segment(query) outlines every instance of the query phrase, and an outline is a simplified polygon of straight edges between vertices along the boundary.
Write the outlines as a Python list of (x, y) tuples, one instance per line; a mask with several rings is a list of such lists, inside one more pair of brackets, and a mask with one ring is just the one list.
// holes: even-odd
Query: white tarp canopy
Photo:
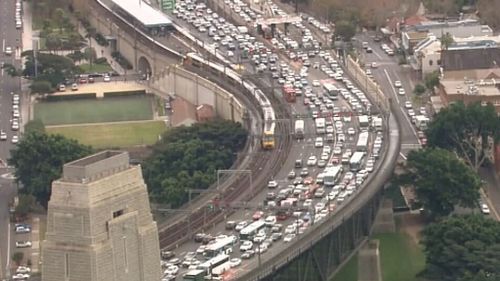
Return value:
[(142, 23), (146, 27), (168, 26), (172, 25), (172, 21), (162, 12), (154, 8), (147, 3), (142, 0), (111, 0), (113, 3), (132, 16)]

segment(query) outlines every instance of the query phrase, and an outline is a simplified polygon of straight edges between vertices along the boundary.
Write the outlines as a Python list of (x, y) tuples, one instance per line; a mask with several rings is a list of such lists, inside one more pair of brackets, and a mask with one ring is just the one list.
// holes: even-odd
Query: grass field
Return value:
[(35, 119), (41, 119), (45, 125), (55, 125), (72, 124), (89, 123), (110, 122), (140, 120), (151, 120), (153, 117), (152, 98), (143, 96), (135, 97), (118, 97), (99, 99), (86, 99), (51, 102), (40, 102), (35, 104), (34, 111)]
[[(383, 281), (419, 281), (420, 279), (416, 277), (416, 274), (422, 271), (425, 265), (425, 257), (420, 247), (412, 240), (410, 236), (405, 233), (399, 232), (395, 233), (374, 235), (373, 239), (379, 239), (380, 243), (380, 248), (381, 262)], [(357, 281), (358, 257), (356, 254), (338, 273), (331, 281)]]
[(95, 148), (104, 148), (129, 147), (139, 145), (149, 145), (153, 144), (158, 140), (158, 136), (162, 134), (166, 129), (165, 123), (162, 121), (148, 121), (144, 122), (133, 122), (127, 123), (105, 124), (59, 127), (47, 127), (46, 129), (48, 133), (55, 134), (61, 134), (69, 138), (75, 139), (84, 144), (89, 145)]

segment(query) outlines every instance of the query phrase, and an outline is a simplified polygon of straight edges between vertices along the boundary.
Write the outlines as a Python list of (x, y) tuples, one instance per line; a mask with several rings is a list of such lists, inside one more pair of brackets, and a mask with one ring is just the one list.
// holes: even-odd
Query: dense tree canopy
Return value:
[(467, 105), (459, 102), (444, 108), (438, 113), (430, 124), (427, 133), (428, 145), (431, 147), (438, 147), (454, 151), (458, 156), (462, 157), (467, 164), (477, 171), (480, 167), (488, 158), (493, 148), (492, 141), (497, 142), (500, 135), (500, 120), (495, 111), (494, 106), (490, 104), (483, 106), (479, 103), (475, 103)]
[[(75, 74), (82, 72), (74, 63), (69, 57), (55, 55), (53, 54), (37, 53), (37, 76), (35, 81), (49, 81), (52, 87), (56, 87), (60, 83), (64, 82), (68, 78), (73, 78)], [(22, 53), (26, 58), (25, 67), (23, 71), (23, 75), (29, 77), (35, 78), (35, 65), (33, 55), (33, 51), (27, 51)]]
[(426, 149), (410, 152), (404, 169), (404, 173), (399, 176), (399, 180), (402, 184), (414, 186), (418, 200), (433, 216), (445, 216), (453, 212), (455, 205), (459, 205), (465, 207), (473, 207), (479, 198), (479, 190), (481, 183), (479, 178), (475, 172), (452, 153), (442, 149), (437, 148), (435, 149)]
[(356, 25), (353, 23), (345, 20), (341, 20), (336, 24), (335, 31), (335, 37), (341, 37), (343, 41), (347, 42), (351, 40), (354, 36), (356, 33)]
[(15, 169), (16, 180), (21, 183), (23, 187), (19, 191), (20, 193), (33, 195), (41, 205), (46, 206), (51, 194), (51, 184), (53, 180), (57, 179), (61, 176), (63, 164), (83, 157), (91, 154), (92, 150), (90, 147), (82, 145), (75, 141), (66, 138), (60, 135), (49, 135), (35, 131), (25, 134), (16, 147), (11, 152), (11, 157), (8, 161), (9, 165), (12, 165)]
[(143, 166), (143, 173), (152, 199), (157, 202), (171, 205), (176, 208), (187, 201), (188, 189), (206, 189), (216, 180), (216, 170), (229, 168), (236, 158), (236, 152), (242, 149), (246, 140), (246, 133), (239, 123), (218, 120), (212, 122), (197, 124), (190, 127), (183, 127), (175, 128), (166, 132), (161, 140), (153, 147), (154, 152), (150, 158), (146, 160)]
[(424, 229), (422, 242), (426, 256), (427, 272), (433, 280), (445, 280), (454, 281), (458, 280), (467, 281), (497, 280), (500, 273), (500, 223), (481, 215), (470, 215), (466, 216), (461, 216), (451, 217), (437, 223), (433, 223)]

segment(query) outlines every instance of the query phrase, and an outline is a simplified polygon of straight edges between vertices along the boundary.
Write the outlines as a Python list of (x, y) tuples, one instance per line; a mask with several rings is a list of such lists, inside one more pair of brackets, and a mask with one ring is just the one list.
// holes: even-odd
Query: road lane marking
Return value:
[(401, 152), (400, 151), (400, 156), (405, 160), (407, 160), (407, 157)]
[[(412, 123), (407, 114), (403, 109), (401, 106), (399, 106), (400, 110), (410, 126), (412, 132), (419, 143), (420, 145), (420, 140), (418, 137), (418, 135)], [(399, 105), (401, 105), (401, 104), (398, 98), (398, 95), (391, 79), (386, 69), (384, 69), (385, 74), (388, 81), (396, 99)]]

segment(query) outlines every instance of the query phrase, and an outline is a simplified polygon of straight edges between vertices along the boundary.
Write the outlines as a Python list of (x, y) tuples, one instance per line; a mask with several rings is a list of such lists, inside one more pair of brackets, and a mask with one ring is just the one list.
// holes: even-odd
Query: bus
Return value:
[(233, 245), (236, 243), (237, 239), (234, 235), (232, 235), (221, 239), (217, 239), (216, 242), (207, 246), (204, 252), (204, 255), (209, 258), (212, 258), (217, 256), (222, 253), (229, 254), (227, 253), (231, 251)]
[(334, 84), (330, 83), (325, 83), (324, 82), (323, 87), (327, 93), (329, 97), (333, 99), (334, 100), (338, 99), (338, 96), (339, 90)]
[(269, 108), (264, 108), (264, 129), (262, 141), (262, 147), (265, 149), (274, 149), (275, 145), (275, 140), (274, 133), (275, 127), (274, 116), (274, 112), (272, 108), (268, 107)]
[(325, 129), (325, 118), (321, 117), (322, 118), (317, 118), (315, 119), (316, 131), (317, 134), (324, 134), (326, 132)]
[(295, 123), (295, 136), (297, 139), (301, 139), (304, 138), (304, 120), (296, 120)]
[(359, 151), (363, 152), (367, 151), (368, 145), (369, 136), (369, 132), (363, 132), (359, 134), (358, 140), (356, 146), (356, 150)]
[(335, 185), (339, 179), (341, 175), (343, 170), (342, 166), (332, 166), (334, 167), (330, 167), (326, 168), (323, 174), (324, 174), (323, 181), (323, 185), (327, 187), (330, 187)]
[(265, 226), (265, 221), (263, 220), (258, 220), (243, 228), (240, 232), (240, 240), (251, 240), (256, 233)]
[(358, 171), (361, 169), (365, 154), (365, 152), (361, 152), (360, 151), (353, 153), (353, 154), (349, 162), (351, 172), (352, 171)]
[(229, 261), (218, 266), (213, 268), (211, 274), (211, 280), (223, 280), (223, 275), (225, 272), (231, 268)]
[(230, 260), (230, 256), (226, 254), (221, 254), (205, 262), (198, 265), (198, 269), (205, 271), (205, 273), (211, 273), (213, 269), (220, 265), (225, 263), (229, 261)]
[(186, 281), (204, 281), (206, 280), (205, 277), (207, 275), (207, 271), (200, 269), (193, 269), (195, 270), (190, 270), (183, 276), (183, 280)]

